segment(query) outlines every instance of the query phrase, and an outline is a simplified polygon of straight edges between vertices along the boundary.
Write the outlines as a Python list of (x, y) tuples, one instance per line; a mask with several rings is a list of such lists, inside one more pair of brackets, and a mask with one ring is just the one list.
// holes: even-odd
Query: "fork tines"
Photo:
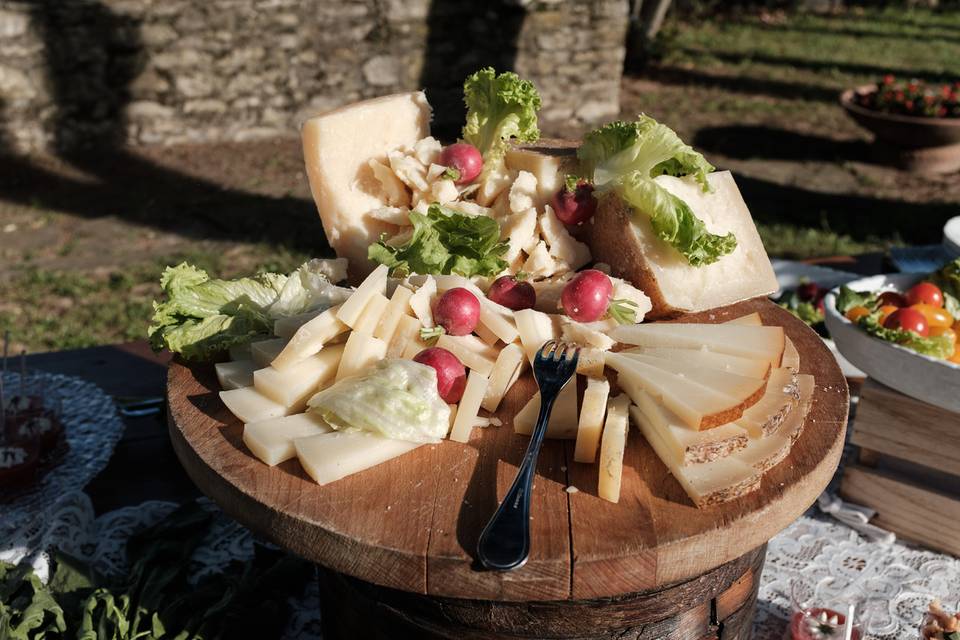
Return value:
[(555, 340), (550, 340), (543, 345), (537, 353), (537, 357), (548, 360), (559, 361), (572, 358), (578, 353), (579, 349), (577, 345), (569, 343), (559, 342)]

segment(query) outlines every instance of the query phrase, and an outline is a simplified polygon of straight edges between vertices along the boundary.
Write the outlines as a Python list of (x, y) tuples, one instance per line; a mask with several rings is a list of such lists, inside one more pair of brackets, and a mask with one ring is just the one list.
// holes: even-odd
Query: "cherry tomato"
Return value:
[(851, 308), (846, 312), (845, 317), (849, 320), (854, 323), (858, 322), (860, 318), (864, 317), (870, 314), (870, 310), (863, 306), (856, 306)]
[(806, 282), (799, 285), (796, 290), (798, 297), (803, 301), (812, 301), (816, 300), (820, 291), (818, 285), (814, 282)]
[(947, 359), (948, 361), (956, 364), (960, 364), (960, 349), (955, 348), (954, 353)]
[(899, 292), (893, 291), (886, 291), (877, 296), (881, 306), (886, 306), (888, 305), (898, 307), (905, 307), (909, 305), (905, 296)]
[(929, 336), (934, 337), (947, 336), (955, 345), (957, 340), (957, 335), (956, 331), (952, 328), (946, 327), (931, 327), (929, 331)]
[(922, 303), (942, 308), (944, 303), (943, 293), (939, 287), (929, 282), (922, 282), (915, 285), (908, 290), (906, 294), (906, 298), (910, 306)]
[(879, 324), (883, 325), (886, 319), (893, 313), (900, 308), (892, 305), (885, 305), (880, 307), (879, 312), (880, 310), (881, 315), (879, 319)]
[(940, 327), (944, 328), (951, 327), (954, 322), (952, 317), (948, 312), (941, 308), (932, 305), (920, 303), (912, 305), (910, 308), (918, 311), (923, 314), (927, 321), (928, 327)]
[(926, 319), (922, 313), (913, 308), (903, 308), (895, 311), (889, 315), (883, 323), (883, 327), (891, 329), (901, 329), (913, 332), (922, 337), (927, 337), (929, 334), (929, 327)]

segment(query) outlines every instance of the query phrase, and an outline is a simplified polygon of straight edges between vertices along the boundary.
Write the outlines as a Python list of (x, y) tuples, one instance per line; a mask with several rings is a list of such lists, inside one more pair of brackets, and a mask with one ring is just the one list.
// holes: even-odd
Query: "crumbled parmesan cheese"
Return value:
[(527, 210), (534, 206), (534, 199), (536, 195), (537, 182), (536, 178), (533, 174), (526, 171), (520, 171), (509, 190), (509, 210), (513, 213), (519, 213)]
[(634, 309), (636, 313), (636, 322), (641, 322), (645, 316), (652, 308), (652, 304), (650, 298), (640, 290), (624, 280), (617, 278), (611, 278), (613, 286), (613, 299), (618, 300), (626, 300), (634, 302), (637, 305)]
[(418, 141), (413, 148), (413, 154), (422, 165), (427, 166), (437, 162), (442, 149), (441, 143), (430, 135)]
[(380, 207), (373, 209), (367, 215), (375, 219), (401, 226), (408, 226), (411, 224), (409, 218), (409, 210), (404, 207)]
[(543, 213), (539, 219), (539, 226), (541, 235), (548, 245), (550, 255), (566, 263), (570, 270), (576, 270), (592, 261), (591, 253), (587, 245), (574, 239), (563, 224), (556, 216), (551, 206), (546, 205)]
[(396, 176), (405, 184), (415, 191), (424, 192), (428, 191), (429, 187), (426, 181), (426, 171), (425, 166), (414, 157), (409, 156), (402, 151), (393, 151), (388, 154), (388, 158), (391, 168)]
[(476, 201), (483, 206), (490, 206), (501, 192), (507, 189), (512, 183), (514, 174), (504, 169), (498, 169), (487, 174), (483, 183), (481, 183), (476, 195)]
[(385, 201), (387, 205), (394, 207), (409, 206), (410, 202), (410, 194), (406, 186), (388, 166), (376, 159), (370, 159), (369, 164), (374, 176), (379, 182), (383, 191)]
[(550, 276), (558, 270), (554, 259), (550, 255), (546, 245), (543, 241), (539, 241), (529, 255), (527, 259), (523, 264), (522, 269), (531, 276), (535, 278), (545, 278)]
[(509, 242), (509, 248), (502, 258), (512, 264), (519, 256), (524, 247), (528, 245), (531, 239), (536, 242), (536, 231), (537, 219), (536, 210), (532, 207), (524, 211), (507, 216), (501, 223), (501, 239)]
[(430, 190), (430, 194), (433, 201), (445, 205), (457, 199), (461, 195), (453, 181), (449, 179), (441, 179), (432, 183)]
[(455, 211), (469, 215), (477, 216), (478, 215), (490, 215), (490, 210), (471, 201), (463, 200), (458, 200), (453, 202), (448, 202), (447, 207)]

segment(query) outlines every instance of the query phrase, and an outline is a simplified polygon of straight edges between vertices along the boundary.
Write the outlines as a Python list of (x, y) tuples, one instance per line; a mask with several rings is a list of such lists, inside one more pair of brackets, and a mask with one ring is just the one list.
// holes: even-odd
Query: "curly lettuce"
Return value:
[(859, 319), (858, 325), (870, 335), (889, 342), (895, 343), (921, 354), (941, 359), (946, 359), (952, 356), (954, 352), (954, 343), (950, 337), (944, 335), (923, 337), (914, 332), (902, 329), (897, 329), (885, 327), (880, 323), (881, 312), (876, 311)]
[(732, 234), (720, 235), (712, 234), (684, 201), (669, 192), (653, 179), (661, 175), (692, 176), (706, 193), (710, 188), (707, 176), (714, 169), (702, 155), (686, 144), (669, 128), (642, 114), (635, 122), (616, 121), (588, 133), (577, 153), (583, 171), (590, 177), (598, 190), (615, 192), (636, 211), (649, 215), (655, 234), (676, 249), (693, 266), (707, 265), (734, 251), (738, 243)]

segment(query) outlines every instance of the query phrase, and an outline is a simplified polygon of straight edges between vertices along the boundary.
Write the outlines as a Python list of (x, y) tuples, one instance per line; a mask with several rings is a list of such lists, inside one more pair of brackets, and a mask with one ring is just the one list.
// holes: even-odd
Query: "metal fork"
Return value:
[(487, 569), (506, 571), (519, 568), (527, 561), (530, 550), (530, 503), (537, 459), (546, 431), (553, 405), (560, 391), (575, 374), (579, 355), (579, 347), (550, 340), (538, 350), (533, 365), (534, 375), (539, 387), (541, 399), (539, 416), (516, 478), (497, 510), (480, 535), (477, 551), (479, 561)]

